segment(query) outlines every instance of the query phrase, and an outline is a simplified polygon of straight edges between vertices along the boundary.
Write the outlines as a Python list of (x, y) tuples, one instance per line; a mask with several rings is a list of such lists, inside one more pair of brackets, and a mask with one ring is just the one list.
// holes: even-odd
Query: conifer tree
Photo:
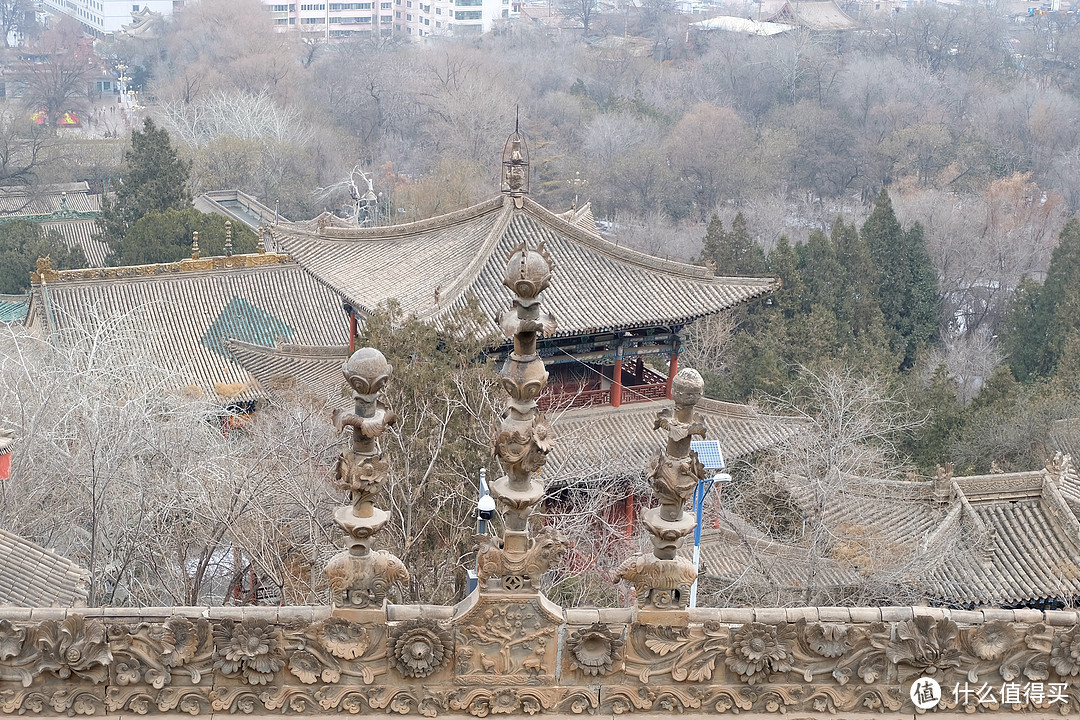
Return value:
[(21, 293), (27, 290), (30, 284), (30, 272), (34, 270), (38, 258), (49, 256), (53, 269), (69, 269), (85, 267), (86, 259), (81, 247), (69, 248), (61, 235), (54, 230), (45, 231), (40, 224), (24, 219), (13, 219), (0, 224), (0, 293), (11, 294)]
[(900, 367), (905, 370), (913, 365), (919, 346), (937, 337), (939, 323), (940, 307), (935, 270), (926, 249), (922, 227), (918, 223), (905, 232), (896, 218), (887, 192), (883, 189), (875, 202), (874, 209), (861, 230), (875, 268), (878, 280), (877, 294), (892, 348), (904, 356)]
[(703, 243), (702, 260), (712, 259), (716, 264), (715, 271), (717, 275), (759, 275), (765, 272), (765, 253), (750, 234), (744, 216), (739, 212), (733, 220), (731, 232), (725, 232), (723, 223), (715, 213), (710, 220)]
[(150, 212), (161, 212), (169, 209), (182, 210), (190, 204), (191, 196), (187, 186), (191, 165), (179, 157), (166, 130), (156, 125), (147, 117), (141, 130), (133, 131), (131, 137), (132, 147), (125, 152), (123, 172), (120, 177), (114, 201), (106, 206), (99, 221), (114, 256), (119, 254), (119, 244), (134, 223)]
[(1045, 282), (1042, 286), (1029, 279), (1022, 281), (1015, 292), (1010, 310), (1005, 320), (1004, 344), (1009, 356), (1009, 363), (1016, 379), (1025, 382), (1037, 378), (1047, 378), (1053, 375), (1062, 359), (1065, 347), (1080, 334), (1080, 220), (1073, 218), (1067, 222), (1059, 237), (1059, 244), (1053, 251)]

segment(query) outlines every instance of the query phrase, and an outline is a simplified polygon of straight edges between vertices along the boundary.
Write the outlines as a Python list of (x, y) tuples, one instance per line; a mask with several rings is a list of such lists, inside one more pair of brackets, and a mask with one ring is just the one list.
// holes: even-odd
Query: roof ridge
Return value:
[(256, 344), (233, 338), (226, 338), (225, 343), (229, 346), (237, 346), (242, 348), (246, 351), (266, 355), (286, 356), (296, 358), (303, 358), (316, 360), (329, 359), (340, 359), (348, 356), (348, 349), (346, 345), (305, 345), (293, 343), (278, 343), (273, 347)]
[(573, 236), (575, 240), (595, 251), (611, 258), (638, 265), (642, 267), (709, 283), (734, 280), (751, 281), (758, 280), (768, 287), (779, 287), (779, 278), (775, 276), (716, 276), (708, 267), (659, 258), (644, 252), (622, 247), (586, 230), (578, 225), (567, 221), (537, 202), (526, 197), (523, 209), (528, 210), (534, 219), (557, 224), (559, 230)]
[[(1069, 504), (1061, 493), (1057, 485), (1051, 478), (1048, 472), (1044, 471), (1041, 501), (1051, 520), (1061, 525), (1066, 532), (1064, 534), (1071, 539), (1080, 538), (1080, 521), (1070, 508)], [(1074, 542), (1075, 547), (1080, 551), (1080, 542)]]
[(512, 203), (504, 201), (507, 196), (499, 195), (503, 203), (499, 216), (478, 250), (475, 257), (443, 292), (441, 297), (437, 297), (431, 311), (416, 315), (420, 318), (439, 314), (450, 307), (473, 282), (490, 259), (490, 253), (498, 244), (500, 240), (506, 232), (513, 217), (514, 207)]
[(329, 240), (346, 241), (359, 241), (372, 237), (382, 240), (389, 239), (388, 236), (402, 236), (416, 234), (432, 228), (462, 223), (501, 208), (505, 198), (501, 194), (489, 200), (457, 210), (428, 218), (398, 225), (386, 225), (367, 227), (351, 227), (347, 228), (329, 227), (313, 231), (296, 228), (295, 233), (309, 235)]
[(135, 279), (155, 277), (164, 274), (198, 273), (219, 270), (247, 269), (278, 265), (298, 265), (287, 253), (266, 252), (258, 253), (237, 254), (230, 256), (217, 256), (195, 259), (188, 258), (173, 262), (98, 268), (86, 268), (70, 270), (55, 270), (43, 259), (39, 259), (37, 269), (31, 273), (31, 285), (40, 285), (43, 281), (49, 283), (106, 280), (121, 278)]

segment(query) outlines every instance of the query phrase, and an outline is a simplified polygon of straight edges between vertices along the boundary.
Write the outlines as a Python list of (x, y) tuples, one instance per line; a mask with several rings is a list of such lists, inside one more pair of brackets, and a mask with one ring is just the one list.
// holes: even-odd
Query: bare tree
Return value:
[(598, 0), (561, 0), (559, 8), (565, 16), (571, 19), (576, 20), (582, 23), (583, 33), (588, 35), (590, 31), (592, 22), (598, 11), (599, 5)]
[(299, 404), (275, 409), (228, 433), (237, 420), (214, 399), (193, 393), (183, 373), (159, 364), (146, 352), (138, 330), (140, 313), (155, 310), (145, 307), (117, 318), (91, 313), (92, 322), (81, 324), (61, 317), (63, 329), (47, 342), (9, 327), (3, 330), (0, 358), (0, 422), (15, 433), (16, 445), (11, 478), (0, 485), (0, 525), (58, 550), (91, 570), (90, 604), (173, 605), (253, 599), (261, 585), (286, 602), (317, 602), (322, 586), (321, 561), (331, 549), (330, 521), (335, 503), (324, 477), (330, 472), (333, 443), (328, 408)]
[(725, 504), (756, 527), (752, 528), (729, 516), (724, 521), (742, 549), (748, 549), (755, 576), (771, 577), (770, 562), (784, 561), (786, 575), (796, 578), (789, 586), (750, 587), (737, 580), (727, 587), (715, 589), (712, 602), (739, 601), (811, 604), (826, 602), (911, 604), (924, 590), (919, 581), (960, 544), (956, 533), (934, 535), (929, 541), (909, 518), (924, 517), (932, 527), (936, 521), (917, 488), (923, 483), (912, 482), (894, 444), (900, 433), (913, 427), (906, 405), (897, 397), (889, 394), (877, 380), (846, 372), (817, 375), (804, 370), (798, 386), (786, 397), (771, 401), (780, 412), (801, 415), (806, 422), (805, 430), (780, 442), (754, 470), (752, 481), (735, 485), (724, 499)]

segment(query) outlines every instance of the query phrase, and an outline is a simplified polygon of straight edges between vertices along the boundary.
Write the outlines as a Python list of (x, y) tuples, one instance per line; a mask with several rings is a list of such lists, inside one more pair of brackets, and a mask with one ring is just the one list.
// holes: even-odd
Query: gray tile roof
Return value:
[(89, 583), (89, 573), (72, 562), (32, 542), (0, 528), (0, 606), (37, 607), (80, 607), (86, 605)]
[[(553, 412), (548, 415), (556, 433), (556, 447), (549, 457), (544, 472), (547, 477), (581, 477), (597, 473), (598, 463), (602, 463), (608, 475), (619, 473), (640, 474), (651, 457), (664, 443), (664, 434), (654, 429), (654, 422), (659, 410), (674, 406), (670, 400), (629, 403), (617, 408), (608, 406)], [(728, 463), (769, 447), (798, 430), (801, 421), (794, 418), (762, 415), (750, 407), (705, 398), (698, 403), (697, 410), (704, 418), (708, 428), (708, 439), (718, 439)]]
[(43, 230), (50, 230), (58, 232), (64, 239), (69, 248), (81, 247), (87, 259), (87, 267), (96, 268), (106, 267), (106, 259), (109, 253), (108, 245), (99, 239), (100, 233), (96, 219), (76, 219), (74, 220), (51, 221), (42, 223)]
[(240, 364), (268, 391), (283, 390), (299, 390), (326, 400), (339, 407), (351, 406), (352, 402), (343, 395), (344, 383), (342, 366), (348, 356), (347, 346), (305, 346), (289, 344), (268, 347), (236, 340), (228, 342), (228, 348)]
[[(1062, 472), (1057, 478), (1047, 470), (954, 478), (950, 498), (934, 500), (932, 482), (867, 483), (867, 492), (854, 491), (830, 497), (825, 513), (829, 525), (842, 527), (845, 522), (872, 529), (879, 553), (885, 548), (926, 559), (913, 565), (926, 574), (901, 579), (914, 588), (920, 588), (928, 601), (961, 606), (1009, 606), (1080, 597), (1080, 522), (1061, 490)], [(762, 558), (784, 558), (784, 567), (772, 577), (776, 591), (786, 591), (809, 571), (807, 550), (796, 543), (779, 543), (762, 538), (753, 531), (708, 533), (703, 539), (702, 554), (712, 575), (749, 578), (760, 583)], [(848, 582), (843, 575), (855, 569), (825, 564), (815, 570), (828, 573), (833, 580), (817, 577), (818, 584)], [(810, 501), (795, 487), (791, 493), (797, 504)]]
[(346, 342), (348, 331), (339, 295), (284, 256), (265, 254), (154, 265), (61, 272), (44, 284), (36, 282), (32, 304), (46, 329), (54, 324), (57, 331), (91, 321), (95, 312), (114, 319), (139, 308), (139, 321), (148, 323), (138, 329), (154, 359), (179, 369), (190, 379), (190, 383), (212, 397), (230, 400), (255, 400), (264, 394), (255, 377), (241, 366), (228, 345), (233, 339), (255, 344), (273, 345), (280, 340), (313, 345), (340, 345)]
[(42, 216), (63, 213), (97, 213), (101, 211), (101, 196), (90, 192), (87, 182), (70, 183), (38, 186), (20, 186), (0, 188), (0, 217), (27, 217), (40, 220)]
[(780, 285), (775, 278), (715, 277), (706, 268), (663, 260), (619, 247), (590, 231), (586, 208), (573, 224), (527, 199), (521, 210), (502, 197), (450, 214), (410, 224), (372, 228), (347, 227), (327, 217), (279, 226), (274, 232), (275, 247), (293, 256), (300, 264), (329, 285), (339, 289), (356, 308), (366, 311), (391, 298), (397, 300), (406, 312), (433, 319), (464, 306), (472, 295), (487, 318), (508, 306), (511, 295), (502, 285), (506, 259), (516, 245), (527, 241), (532, 248), (543, 241), (555, 262), (555, 278), (542, 299), (559, 321), (558, 335), (573, 335), (610, 329), (680, 324), (721, 311), (774, 290)]

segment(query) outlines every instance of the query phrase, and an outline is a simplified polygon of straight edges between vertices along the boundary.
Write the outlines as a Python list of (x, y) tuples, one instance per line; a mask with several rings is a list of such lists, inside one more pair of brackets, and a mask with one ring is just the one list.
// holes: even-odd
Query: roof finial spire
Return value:
[(198, 240), (199, 232), (194, 230), (191, 251), (191, 258), (194, 260), (198, 260), (200, 257), (200, 252)]
[(508, 138), (504, 147), (502, 159), (502, 178), (501, 189), (503, 193), (512, 197), (516, 208), (523, 207), (523, 198), (529, 191), (529, 164), (527, 144), (518, 129), (519, 125), (518, 111), (516, 109), (515, 130)]
[(230, 220), (226, 220), (225, 225), (225, 232), (226, 236), (224, 250), (226, 257), (230, 257), (233, 255), (232, 232), (232, 224)]
[(386, 550), (372, 550), (373, 536), (390, 521), (390, 513), (375, 506), (374, 499), (387, 475), (389, 467), (376, 446), (376, 440), (388, 427), (396, 422), (396, 414), (383, 402), (382, 392), (394, 369), (382, 353), (374, 348), (366, 347), (355, 351), (341, 368), (354, 398), (354, 411), (335, 410), (332, 421), (339, 431), (352, 428), (351, 442), (338, 459), (335, 472), (338, 485), (349, 492), (352, 505), (339, 508), (335, 513), (335, 523), (345, 531), (346, 548), (331, 559), (325, 569), (330, 582), (332, 603), (335, 610), (381, 609), (394, 585), (409, 583), (409, 574), (401, 560)]

